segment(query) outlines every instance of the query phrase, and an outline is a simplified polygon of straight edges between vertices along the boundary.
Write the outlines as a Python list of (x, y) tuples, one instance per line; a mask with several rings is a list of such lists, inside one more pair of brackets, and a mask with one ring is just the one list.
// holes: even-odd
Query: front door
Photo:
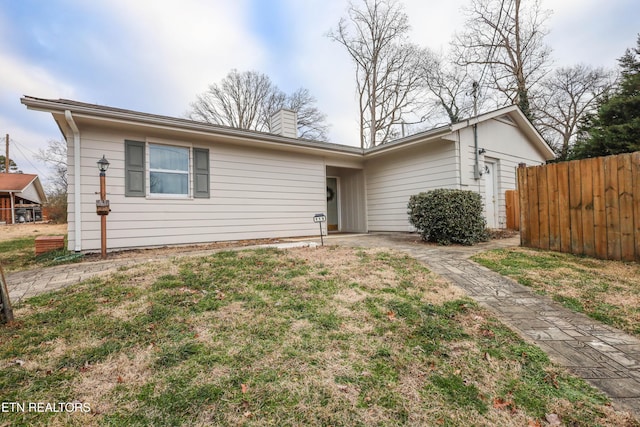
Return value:
[(496, 217), (498, 208), (496, 194), (497, 180), (495, 163), (489, 162), (485, 162), (486, 167), (484, 177), (485, 175), (485, 200), (486, 212), (487, 228), (497, 228), (497, 222)]
[(327, 231), (337, 231), (339, 228), (339, 214), (338, 201), (338, 185), (337, 178), (333, 177), (329, 177), (326, 179), (327, 185)]

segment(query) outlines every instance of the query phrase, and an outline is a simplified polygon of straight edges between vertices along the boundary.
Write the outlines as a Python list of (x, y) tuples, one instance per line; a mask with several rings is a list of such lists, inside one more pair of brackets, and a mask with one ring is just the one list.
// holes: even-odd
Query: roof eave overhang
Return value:
[(440, 140), (455, 141), (452, 135), (453, 133), (449, 126), (440, 128), (417, 134), (394, 141), (390, 143), (384, 144), (365, 150), (364, 157), (366, 159), (374, 158), (384, 154), (413, 147), (417, 145), (432, 141)]
[(509, 106), (446, 126), (413, 135), (385, 144), (364, 150), (356, 147), (284, 137), (277, 135), (208, 124), (170, 117), (138, 113), (134, 111), (112, 109), (90, 104), (67, 103), (63, 100), (49, 100), (25, 96), (20, 100), (28, 109), (47, 112), (56, 115), (70, 110), (75, 117), (101, 121), (117, 124), (132, 124), (160, 130), (170, 130), (176, 132), (188, 133), (208, 138), (216, 137), (223, 138), (227, 141), (264, 147), (269, 146), (280, 149), (334, 157), (368, 159), (398, 150), (403, 150), (424, 143), (438, 140), (455, 141), (455, 133), (460, 130), (482, 122), (508, 114), (546, 160), (554, 159), (555, 154), (537, 130), (516, 105)]
[(141, 115), (126, 111), (115, 111), (86, 106), (69, 104), (59, 101), (43, 100), (24, 96), (21, 101), (28, 109), (56, 114), (63, 114), (66, 110), (70, 111), (75, 117), (112, 123), (127, 124), (134, 124), (159, 130), (168, 130), (199, 135), (205, 137), (219, 136), (231, 140), (247, 142), (253, 142), (262, 146), (277, 146), (281, 148), (289, 148), (293, 150), (323, 155), (362, 158), (363, 150), (357, 147), (352, 147), (285, 137), (267, 133), (263, 133), (218, 126), (161, 116), (153, 116)]

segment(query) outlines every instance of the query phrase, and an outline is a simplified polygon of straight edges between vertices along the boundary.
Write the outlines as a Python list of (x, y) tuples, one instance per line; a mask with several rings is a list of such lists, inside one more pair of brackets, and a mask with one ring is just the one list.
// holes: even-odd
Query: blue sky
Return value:
[[(268, 75), (281, 89), (290, 92), (300, 87), (308, 88), (317, 99), (319, 108), (328, 115), (331, 142), (358, 145), (357, 116), (353, 68), (346, 53), (338, 44), (329, 40), (325, 35), (345, 13), (349, 0), (111, 0), (97, 1), (75, 0), (0, 0), (0, 137), (9, 132), (13, 141), (11, 155), (24, 172), (46, 174), (46, 167), (31, 158), (31, 153), (45, 147), (49, 140), (62, 138), (50, 115), (28, 110), (18, 102), (21, 95), (49, 98), (64, 98), (172, 116), (184, 116), (192, 100), (212, 83), (218, 82), (232, 69), (260, 71)], [(546, 40), (553, 48), (555, 65), (587, 64), (614, 68), (626, 48), (634, 46), (640, 27), (640, 2), (636, 0), (543, 0), (543, 7), (554, 10), (549, 25), (551, 32)], [(435, 50), (445, 49), (454, 31), (461, 29), (464, 20), (459, 9), (469, 0), (403, 0), (412, 28), (412, 41)]]

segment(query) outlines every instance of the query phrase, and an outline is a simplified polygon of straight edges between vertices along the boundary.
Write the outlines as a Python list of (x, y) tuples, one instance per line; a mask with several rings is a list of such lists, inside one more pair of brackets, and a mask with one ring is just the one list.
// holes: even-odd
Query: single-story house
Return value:
[(194, 121), (60, 99), (43, 99), (25, 96), (20, 101), (30, 109), (51, 113), (68, 143), (68, 190), (69, 250), (94, 251), (100, 248), (100, 221), (95, 209), (100, 177), (96, 163), (104, 154), (110, 163), (106, 179), (111, 211), (108, 217), (108, 249), (251, 239), (318, 235), (319, 229), (312, 216), (317, 213), (326, 213), (326, 229), (339, 232), (412, 231), (407, 214), (407, 203), (412, 194), (438, 188), (466, 189), (479, 192), (484, 197), (488, 227), (505, 227), (505, 190), (516, 188), (516, 168), (520, 163), (541, 164), (555, 155), (517, 106), (507, 107), (467, 120), (406, 137), (369, 149), (297, 138), (295, 112), (283, 110), (273, 116), (273, 127), (278, 133), (264, 133), (202, 123)]
[(47, 199), (40, 181), (38, 175), (17, 173), (0, 173), (0, 222), (11, 224), (41, 220), (42, 216), (41, 206)]

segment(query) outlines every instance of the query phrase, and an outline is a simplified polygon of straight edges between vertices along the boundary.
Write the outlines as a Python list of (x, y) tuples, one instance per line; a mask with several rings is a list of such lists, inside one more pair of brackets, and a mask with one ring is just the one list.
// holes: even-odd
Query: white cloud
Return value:
[(0, 81), (0, 91), (2, 102), (16, 102), (20, 95), (27, 94), (43, 97), (71, 97), (76, 93), (74, 86), (63, 79), (55, 75), (40, 65), (20, 55), (7, 41), (11, 39), (7, 36), (9, 32), (18, 30), (15, 26), (0, 17), (0, 64), (2, 64), (2, 77)]
[(19, 102), (21, 95), (29, 95), (48, 98), (74, 98), (77, 93), (75, 86), (39, 65), (17, 56), (12, 53), (4, 46), (0, 44), (0, 62), (2, 66), (2, 77), (0, 81), (0, 130), (2, 143), (0, 152), (4, 153), (4, 146), (5, 134), (9, 134), (11, 139), (9, 155), (23, 172), (38, 174), (44, 182), (49, 172), (47, 166), (32, 157), (41, 148), (46, 148), (48, 141), (53, 138), (60, 138), (60, 132), (49, 114), (30, 112)]
[(640, 3), (635, 0), (613, 0), (605, 2), (597, 0), (563, 0), (562, 2), (545, 0), (543, 6), (552, 9), (553, 13), (549, 22), (550, 32), (547, 41), (554, 50), (554, 57), (558, 66), (565, 66), (580, 63), (610, 68), (614, 68), (618, 65), (616, 59), (620, 57), (626, 49), (635, 45), (637, 30), (637, 18), (640, 14)]
[(12, 56), (5, 52), (0, 51), (0, 63), (2, 63), (2, 79), (0, 79), (0, 93), (2, 93), (4, 98), (7, 94), (16, 95), (28, 94), (40, 97), (73, 97), (76, 91), (73, 85), (66, 82), (40, 66)]
[(354, 67), (347, 53), (343, 47), (326, 36), (331, 29), (336, 26), (341, 16), (345, 14), (348, 3), (343, 1), (309, 0), (302, 2), (294, 0), (287, 0), (287, 6), (291, 13), (292, 32), (296, 35), (294, 46), (295, 52), (288, 53), (291, 57), (288, 62), (297, 77), (294, 87), (305, 86), (316, 97), (318, 108), (327, 114), (327, 120), (330, 125), (329, 138), (331, 142), (359, 146), (358, 108), (357, 104), (354, 77)]
[(462, 0), (451, 0), (444, 2), (428, 2), (417, 0), (408, 0), (404, 2), (405, 4), (405, 10), (409, 17), (409, 22), (412, 28), (412, 41), (423, 47), (427, 47), (435, 51), (447, 50), (454, 32), (462, 30), (465, 17), (462, 12), (461, 8), (469, 2)]
[(126, 35), (130, 51), (127, 58), (133, 63), (121, 65), (134, 67), (132, 72), (143, 90), (153, 94), (154, 102), (160, 102), (153, 111), (181, 115), (198, 93), (204, 91), (209, 84), (219, 81), (233, 68), (244, 69), (256, 68), (263, 59), (261, 42), (253, 37), (245, 21), (247, 2), (242, 0), (231, 2), (223, 0), (210, 1), (184, 0), (179, 2), (114, 0), (94, 7), (103, 7)]
[[(46, 182), (50, 172), (47, 165), (35, 159), (33, 155), (41, 149), (46, 149), (49, 140), (62, 137), (53, 122), (51, 116), (40, 113), (40, 121), (47, 127), (50, 123), (56, 131), (48, 132), (35, 131), (30, 127), (26, 127), (9, 117), (0, 115), (0, 123), (7, 128), (6, 132), (1, 134), (2, 148), (1, 152), (4, 156), (5, 149), (5, 133), (9, 133), (10, 137), (10, 146), (9, 157), (15, 161), (21, 171), (25, 173), (38, 174), (43, 182)], [(28, 112), (29, 116), (36, 113)]]

